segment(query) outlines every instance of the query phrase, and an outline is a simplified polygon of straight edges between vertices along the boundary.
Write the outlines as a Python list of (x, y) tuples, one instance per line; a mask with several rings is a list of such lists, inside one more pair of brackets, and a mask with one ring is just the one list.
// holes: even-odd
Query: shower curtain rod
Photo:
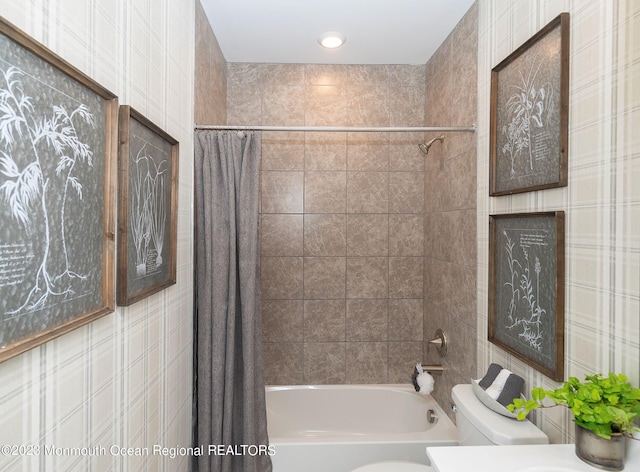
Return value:
[(252, 131), (291, 131), (314, 132), (475, 132), (476, 128), (475, 124), (468, 127), (354, 127), (320, 126), (239, 126), (217, 125), (199, 125), (195, 124), (195, 130), (223, 130)]

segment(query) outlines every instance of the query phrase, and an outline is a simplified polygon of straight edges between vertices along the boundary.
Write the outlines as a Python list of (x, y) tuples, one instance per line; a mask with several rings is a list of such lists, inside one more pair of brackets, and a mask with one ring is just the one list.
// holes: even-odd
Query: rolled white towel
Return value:
[(511, 374), (511, 372), (507, 369), (502, 369), (492, 384), (486, 389), (486, 393), (493, 399), (496, 400), (502, 391), (505, 383)]
[(417, 383), (419, 387), (419, 393), (424, 395), (430, 394), (433, 390), (434, 384), (434, 380), (432, 376), (427, 372), (423, 372), (418, 375), (416, 379)]

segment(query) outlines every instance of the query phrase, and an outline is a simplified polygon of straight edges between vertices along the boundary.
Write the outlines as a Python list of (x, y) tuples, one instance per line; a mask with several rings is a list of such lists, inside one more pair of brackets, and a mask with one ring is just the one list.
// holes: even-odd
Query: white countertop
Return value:
[[(570, 444), (552, 445), (524, 445), (502, 446), (468, 446), (446, 447), (427, 447), (427, 453), (436, 472), (571, 472), (590, 472), (603, 471), (585, 463), (575, 455), (575, 446)], [(625, 472), (640, 471), (640, 455), (635, 449), (633, 454), (627, 454), (627, 459), (625, 465)]]

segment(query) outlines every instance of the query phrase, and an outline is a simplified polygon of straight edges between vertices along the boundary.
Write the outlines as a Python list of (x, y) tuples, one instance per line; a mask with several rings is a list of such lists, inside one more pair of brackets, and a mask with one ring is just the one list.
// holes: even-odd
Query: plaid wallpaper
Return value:
[[(640, 185), (640, 25), (640, 6), (633, 0), (537, 0), (479, 0), (478, 115), (478, 371), (482, 374), (493, 361), (524, 375), (528, 385), (555, 386), (548, 379), (487, 341), (488, 214), (552, 210), (566, 211), (566, 335), (565, 358), (566, 375), (614, 371), (625, 372), (637, 386), (640, 380)], [(178, 283), (167, 290), (0, 364), (0, 444), (95, 448), (96, 455), (0, 455), (0, 470), (186, 470), (186, 458), (158, 454), (138, 457), (116, 448), (188, 445), (190, 439), (192, 307), (192, 221), (193, 25), (194, 3), (186, 0), (0, 0), (0, 14), (118, 95), (121, 104), (130, 104), (181, 142), (178, 242)], [(571, 37), (569, 185), (565, 188), (494, 198), (488, 197), (489, 86), (490, 69), (562, 11), (571, 13)], [(570, 420), (561, 410), (547, 410), (535, 419), (555, 443), (567, 441), (573, 436)]]
[[(636, 386), (640, 380), (640, 185), (640, 58), (640, 4), (632, 0), (496, 1), (480, 0), (479, 30), (478, 125), (478, 375), (485, 372), (490, 362), (496, 362), (526, 377), (526, 389), (538, 385), (551, 389), (557, 385), (544, 376), (487, 341), (488, 267), (488, 214), (500, 213), (561, 210), (566, 211), (565, 358), (565, 377), (613, 371), (626, 373)], [(564, 10), (571, 14), (569, 141), (569, 183), (565, 188), (526, 193), (513, 196), (488, 197), (490, 70), (545, 25)], [(553, 409), (538, 415), (537, 422), (554, 442), (568, 442), (573, 436), (573, 426), (563, 409)]]
[[(192, 328), (193, 275), (192, 218), (193, 94), (194, 1), (186, 0), (0, 0), (0, 14), (117, 95), (121, 104), (129, 104), (166, 131), (180, 142), (180, 157), (177, 276), (177, 284), (127, 308), (117, 308), (114, 313), (0, 364), (0, 445), (29, 446), (18, 455), (0, 454), (0, 469), (4, 471), (107, 471), (111, 470), (160, 471), (187, 470), (187, 457), (148, 453), (139, 457), (121, 448), (140, 448), (188, 446), (191, 438)], [(85, 455), (64, 454), (61, 448), (87, 448)]]

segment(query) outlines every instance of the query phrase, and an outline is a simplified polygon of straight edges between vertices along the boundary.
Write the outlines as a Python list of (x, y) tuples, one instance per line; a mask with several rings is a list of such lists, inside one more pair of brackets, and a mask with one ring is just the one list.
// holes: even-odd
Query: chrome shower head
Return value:
[(428, 142), (426, 143), (422, 143), (418, 145), (419, 148), (425, 155), (428, 154), (430, 148), (436, 140), (437, 141), (441, 141), (441, 143), (444, 139), (444, 135), (439, 135), (441, 136), (432, 139)]

